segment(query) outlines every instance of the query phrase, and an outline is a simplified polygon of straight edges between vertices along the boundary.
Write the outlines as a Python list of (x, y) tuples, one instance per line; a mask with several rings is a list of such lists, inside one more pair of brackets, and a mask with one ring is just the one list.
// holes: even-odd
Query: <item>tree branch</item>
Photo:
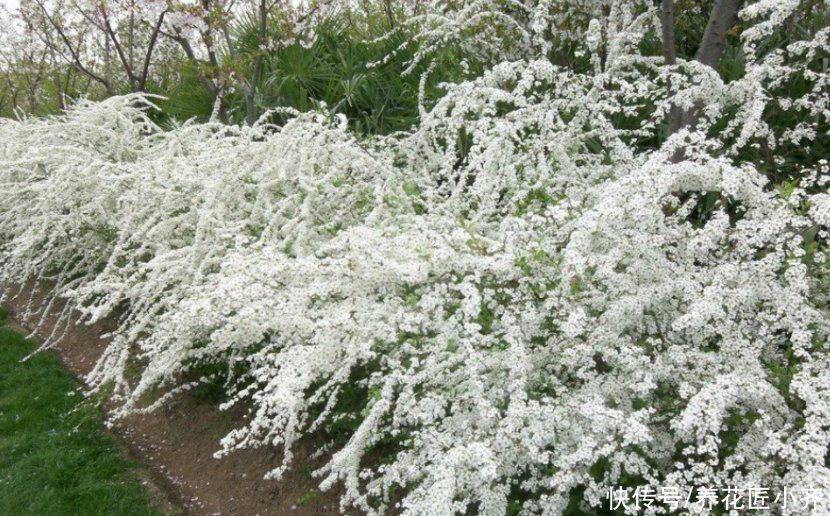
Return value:
[(66, 47), (72, 58), (71, 61), (73, 66), (88, 77), (102, 84), (105, 88), (107, 93), (111, 95), (113, 91), (111, 82), (88, 69), (81, 63), (79, 53), (73, 47), (69, 39), (58, 22), (50, 16), (42, 0), (34, 0), (39, 7), (45, 18), (56, 32)]
[(145, 57), (141, 75), (139, 78), (139, 86), (142, 92), (145, 88), (148, 77), (149, 69), (153, 52), (159, 36), (164, 19), (167, 13), (167, 9), (161, 12), (152, 32)]
[(115, 47), (117, 53), (126, 73), (132, 89), (135, 91), (137, 85), (135, 75), (127, 57), (109, 21), (106, 10), (102, 5), (99, 10), (103, 20), (103, 25), (108, 38), (109, 37)]

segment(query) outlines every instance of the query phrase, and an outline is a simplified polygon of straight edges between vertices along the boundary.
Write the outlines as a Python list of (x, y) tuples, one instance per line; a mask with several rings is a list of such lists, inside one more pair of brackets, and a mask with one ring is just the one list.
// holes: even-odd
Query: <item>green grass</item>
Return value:
[(114, 442), (103, 430), (101, 415), (96, 408), (85, 403), (77, 391), (78, 385), (53, 353), (41, 353), (25, 362), (19, 360), (33, 350), (33, 344), (4, 325), (6, 315), (0, 308), (0, 515), (148, 515), (161, 513), (153, 507), (149, 494), (139, 481), (135, 466), (120, 456)]

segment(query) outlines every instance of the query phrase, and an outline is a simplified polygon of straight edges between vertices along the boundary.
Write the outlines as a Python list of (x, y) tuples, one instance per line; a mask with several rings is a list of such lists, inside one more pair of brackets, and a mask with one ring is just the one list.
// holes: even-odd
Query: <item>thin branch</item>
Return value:
[(42, 0), (34, 0), (38, 6), (46, 19), (55, 30), (73, 59), (69, 60), (75, 68), (92, 79), (102, 84), (109, 95), (113, 93), (111, 82), (88, 69), (82, 64), (78, 51), (74, 49), (68, 37), (58, 22), (50, 16)]
[(136, 78), (131, 67), (128, 59), (109, 21), (106, 10), (102, 4), (99, 10), (103, 20), (103, 28), (113, 44), (130, 82), (131, 87), (135, 90), (136, 86)]
[(213, 98), (216, 93), (216, 89), (204, 74), (201, 69), (201, 64), (199, 60), (196, 56), (191, 44), (180, 32), (175, 33), (175, 34), (162, 31), (162, 34), (177, 42), (183, 50), (187, 58), (196, 69), (199, 82), (208, 94)]

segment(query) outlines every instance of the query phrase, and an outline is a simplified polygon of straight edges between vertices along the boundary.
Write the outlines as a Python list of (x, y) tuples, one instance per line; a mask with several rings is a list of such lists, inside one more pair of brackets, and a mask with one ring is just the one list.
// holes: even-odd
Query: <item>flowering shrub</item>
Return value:
[[(87, 322), (118, 313), (122, 324), (88, 380), (94, 389), (113, 389), (117, 417), (154, 408), (200, 382), (222, 379), (231, 404), (249, 405), (252, 416), (222, 440), (220, 455), (242, 447), (281, 446), (283, 464), (269, 474), (277, 479), (292, 463), (292, 445), (305, 434), (337, 425), (347, 431), (318, 473), (324, 489), (339, 481), (347, 487), (341, 504), (377, 513), (393, 509), (417, 514), (478, 513), (563, 513), (568, 507), (599, 508), (607, 489), (618, 484), (692, 486), (760, 485), (830, 487), (830, 358), (827, 353), (827, 162), (810, 149), (827, 136), (828, 28), (819, 27), (783, 50), (761, 51), (780, 17), (794, 16), (800, 2), (756, 2), (741, 13), (752, 25), (744, 33), (745, 73), (727, 84), (712, 69), (692, 61), (666, 65), (638, 45), (660, 27), (648, 2), (598, 2), (581, 16), (556, 17), (568, 2), (541, 2), (531, 14), (511, 19), (528, 35), (528, 57), (493, 65), (481, 75), (451, 86), (411, 133), (362, 140), (348, 132), (345, 121), (324, 111), (298, 114), (281, 128), (261, 122), (251, 128), (187, 124), (163, 132), (146, 117), (153, 98), (132, 96), (76, 105), (61, 117), (0, 123), (0, 235), (3, 284), (50, 280), (51, 299), (67, 298)], [(556, 40), (542, 44), (537, 37), (558, 22), (585, 58), (580, 66), (562, 66), (545, 57)], [(700, 113), (696, 121), (654, 146), (652, 142), (673, 105)], [(471, 2), (441, 14), (450, 18), (487, 8), (504, 21), (524, 4)], [(783, 158), (796, 145), (809, 150), (797, 165)]]

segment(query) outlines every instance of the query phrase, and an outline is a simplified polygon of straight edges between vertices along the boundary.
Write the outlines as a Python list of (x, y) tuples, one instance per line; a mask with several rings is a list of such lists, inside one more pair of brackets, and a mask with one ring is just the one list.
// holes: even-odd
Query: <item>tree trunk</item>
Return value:
[(246, 122), (248, 126), (253, 126), (256, 121), (255, 104), (254, 91), (245, 91), (246, 111)]
[[(737, 16), (742, 0), (715, 0), (700, 46), (695, 56), (695, 60), (715, 69), (719, 66), (726, 46), (726, 37), (729, 30), (733, 27), (737, 20)], [(676, 52), (674, 48), (674, 10), (672, 0), (663, 0), (662, 19), (664, 54), (667, 64), (674, 64), (676, 60)], [(700, 119), (702, 106), (696, 106), (689, 110), (682, 110), (672, 107), (669, 117), (668, 134), (670, 135), (685, 127), (694, 128)]]
[[(675, 24), (675, 10), (673, 0), (662, 0), (660, 13), (661, 17), (662, 38), (663, 52), (665, 64), (671, 66), (676, 65), (676, 47)], [(682, 111), (673, 103), (670, 108), (667, 132), (670, 136), (681, 128)], [(674, 93), (672, 86), (671, 78), (668, 77), (666, 87), (668, 96), (672, 97)]]
[(250, 82), (245, 90), (246, 104), (246, 121), (249, 126), (253, 126), (257, 118), (255, 102), (255, 97), (262, 71), (264, 55), (262, 54), (266, 51), (262, 48), (267, 46), (267, 32), (268, 12), (266, 0), (261, 0), (259, 4), (259, 37), (257, 55), (254, 61), (252, 76)]
[(395, 19), (392, 8), (391, 4), (391, 0), (384, 0), (384, 8), (387, 19), (388, 25), (389, 23), (390, 30), (394, 30), (396, 28)]
[(741, 0), (716, 0), (716, 1), (708, 21), (706, 29), (699, 48), (695, 58), (698, 61), (716, 69), (719, 64), (726, 46), (725, 42), (727, 32), (733, 27), (737, 20), (737, 14), (741, 4)]

